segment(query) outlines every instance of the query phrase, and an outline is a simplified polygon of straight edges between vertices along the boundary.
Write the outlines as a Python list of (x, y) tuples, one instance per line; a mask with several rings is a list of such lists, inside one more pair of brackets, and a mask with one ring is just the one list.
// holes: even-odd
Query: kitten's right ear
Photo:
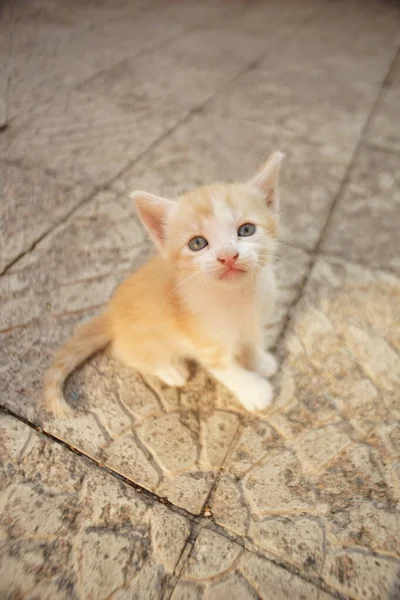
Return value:
[(129, 195), (135, 202), (139, 217), (146, 228), (151, 238), (159, 250), (163, 253), (165, 249), (165, 227), (169, 213), (174, 205), (173, 201), (144, 192), (140, 191), (135, 191)]
[(261, 170), (250, 182), (250, 185), (260, 190), (264, 195), (265, 201), (268, 208), (277, 213), (279, 209), (278, 202), (278, 180), (280, 167), (284, 156), (283, 152), (277, 151), (271, 154)]

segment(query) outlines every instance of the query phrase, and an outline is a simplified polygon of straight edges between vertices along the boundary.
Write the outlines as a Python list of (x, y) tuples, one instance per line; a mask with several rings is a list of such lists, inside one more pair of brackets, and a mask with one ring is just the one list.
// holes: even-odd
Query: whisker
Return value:
[(275, 244), (276, 243), (287, 246), (287, 247), (294, 248), (297, 250), (299, 250), (299, 248), (295, 245), (291, 243), (285, 242), (281, 240), (275, 240)]
[(273, 254), (260, 252), (259, 254), (260, 256), (268, 258), (272, 260), (274, 259), (279, 260), (289, 265), (298, 270), (301, 274), (306, 275), (307, 275), (307, 272), (303, 269), (301, 268), (297, 265), (279, 256)]
[(306, 275), (307, 275), (306, 271), (303, 269), (302, 269), (297, 265), (285, 259), (275, 255), (274, 254), (273, 258), (281, 261), (297, 269), (301, 274)]
[[(273, 272), (278, 274), (285, 283), (289, 285), (289, 281), (276, 267), (276, 266), (271, 264), (270, 267), (272, 268)], [(266, 278), (266, 274), (262, 265), (257, 264), (255, 269), (254, 270), (255, 273), (263, 275), (261, 276)]]
[(195, 272), (186, 278), (182, 281), (181, 281), (175, 286), (172, 289), (165, 297), (165, 299), (166, 299), (180, 287), (189, 280), (197, 275), (200, 275), (200, 272)]

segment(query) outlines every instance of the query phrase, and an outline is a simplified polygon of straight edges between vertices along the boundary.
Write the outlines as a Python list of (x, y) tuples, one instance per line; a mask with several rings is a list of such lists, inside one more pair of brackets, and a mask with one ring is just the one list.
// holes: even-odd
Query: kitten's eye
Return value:
[(256, 229), (255, 225), (251, 223), (246, 223), (242, 225), (241, 225), (238, 230), (238, 236), (242, 237), (246, 237), (251, 236), (255, 233)]
[(193, 238), (188, 242), (188, 246), (192, 251), (196, 252), (199, 251), (203, 249), (208, 245), (208, 241), (203, 237), (199, 236), (197, 236)]

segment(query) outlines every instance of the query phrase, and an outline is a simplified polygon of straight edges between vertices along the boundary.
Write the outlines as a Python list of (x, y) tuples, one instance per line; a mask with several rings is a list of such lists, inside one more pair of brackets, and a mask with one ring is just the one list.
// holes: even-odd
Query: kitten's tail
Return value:
[(60, 418), (70, 416), (73, 410), (66, 401), (63, 394), (63, 390), (64, 384), (70, 374), (83, 362), (96, 352), (104, 347), (111, 341), (111, 337), (107, 314), (101, 314), (88, 322), (78, 327), (72, 338), (57, 352), (53, 363), (45, 376), (44, 391), (45, 400), (47, 408), (52, 411), (54, 415)]

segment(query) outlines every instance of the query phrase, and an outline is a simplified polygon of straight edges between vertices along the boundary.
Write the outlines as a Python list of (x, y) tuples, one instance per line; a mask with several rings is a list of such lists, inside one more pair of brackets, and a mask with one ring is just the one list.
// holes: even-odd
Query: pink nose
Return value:
[(239, 255), (239, 253), (237, 253), (233, 255), (227, 255), (219, 256), (217, 259), (220, 263), (229, 268), (231, 268), (235, 263)]

